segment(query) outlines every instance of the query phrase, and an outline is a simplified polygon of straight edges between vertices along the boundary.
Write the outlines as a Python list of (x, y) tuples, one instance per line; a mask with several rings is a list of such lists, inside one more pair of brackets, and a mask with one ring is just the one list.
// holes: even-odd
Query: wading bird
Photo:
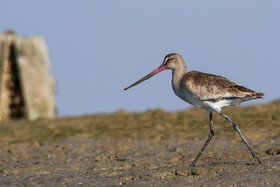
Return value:
[(158, 73), (164, 70), (168, 69), (172, 69), (172, 86), (173, 90), (178, 97), (192, 105), (196, 107), (204, 109), (209, 112), (210, 122), (210, 132), (207, 140), (193, 161), (190, 165), (194, 167), (197, 161), (213, 137), (214, 135), (212, 116), (212, 112), (216, 112), (226, 119), (238, 133), (245, 144), (251, 153), (253, 157), (253, 162), (252, 160), (251, 165), (257, 160), (261, 165), (261, 162), (257, 155), (252, 149), (247, 142), (245, 138), (236, 124), (228, 117), (221, 111), (222, 108), (230, 106), (235, 106), (249, 100), (260, 98), (265, 95), (262, 93), (256, 92), (247, 88), (240, 86), (224, 77), (212, 74), (203, 73), (198, 71), (191, 71), (186, 74), (186, 67), (185, 63), (183, 59), (180, 55), (175, 53), (172, 53), (167, 55), (164, 59), (163, 63), (156, 69), (141, 79), (124, 89), (124, 91), (148, 79)]

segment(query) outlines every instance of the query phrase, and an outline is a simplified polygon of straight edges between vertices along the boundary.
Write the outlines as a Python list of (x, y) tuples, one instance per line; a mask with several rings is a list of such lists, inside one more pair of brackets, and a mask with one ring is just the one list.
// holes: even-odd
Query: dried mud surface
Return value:
[(216, 133), (213, 139), (197, 163), (197, 167), (190, 167), (189, 165), (201, 148), (206, 139), (209, 129), (207, 112), (194, 109), (171, 113), (159, 110), (131, 114), (124, 111), (119, 111), (113, 114), (103, 114), (71, 118), (62, 118), (54, 120), (38, 120), (33, 122), (23, 121), (0, 124), (0, 186), (116, 186), (120, 185), (131, 186), (139, 185), (158, 186), (188, 185), (197, 186), (280, 186), (280, 105), (280, 100), (266, 105), (234, 108), (225, 111), (239, 126), (251, 146), (258, 154), (263, 164), (254, 163), (251, 167), (252, 156), (237, 134), (226, 121), (216, 114), (214, 116), (214, 129)]

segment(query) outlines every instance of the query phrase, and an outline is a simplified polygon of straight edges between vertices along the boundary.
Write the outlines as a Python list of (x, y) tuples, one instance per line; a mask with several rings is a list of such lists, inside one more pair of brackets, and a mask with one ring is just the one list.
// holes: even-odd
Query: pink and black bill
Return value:
[(131, 85), (125, 88), (124, 90), (126, 90), (144, 81), (150, 78), (160, 72), (166, 69), (162, 64), (161, 66), (160, 66), (156, 69), (147, 75), (142, 78)]

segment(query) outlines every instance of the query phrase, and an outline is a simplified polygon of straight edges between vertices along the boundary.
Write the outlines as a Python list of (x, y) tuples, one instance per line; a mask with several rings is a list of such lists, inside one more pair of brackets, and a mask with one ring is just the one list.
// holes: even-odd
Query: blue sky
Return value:
[(265, 93), (265, 99), (247, 103), (266, 103), (279, 98), (280, 92), (279, 80), (280, 58), (280, 1), (237, 0), (233, 1), (202, 1), (198, 0), (188, 1), (145, 0), (133, 1), (129, 0), (119, 1), (108, 0), (96, 1), (87, 0), (79, 1), (67, 0), (53, 1), (40, 1), (36, 0), (22, 1), (2, 0), (0, 8), (0, 25), (1, 33), (12, 28), (20, 36), (42, 35), (48, 47), (52, 74), (57, 81), (56, 94), (59, 116), (81, 115), (105, 112), (113, 112), (120, 109), (131, 111), (143, 111), (148, 109), (161, 108), (170, 111), (188, 109), (190, 105), (179, 99), (173, 92), (171, 86), (171, 71), (165, 71), (135, 87), (127, 91), (123, 91), (124, 88), (158, 67), (162, 62), (165, 55), (172, 52), (177, 52), (185, 59), (188, 70), (195, 70), (222, 75), (239, 84), (254, 90)]

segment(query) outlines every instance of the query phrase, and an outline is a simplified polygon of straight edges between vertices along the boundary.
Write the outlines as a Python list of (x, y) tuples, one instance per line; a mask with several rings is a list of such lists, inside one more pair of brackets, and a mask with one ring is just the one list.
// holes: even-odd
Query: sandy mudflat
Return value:
[(247, 165), (253, 159), (247, 150), (240, 141), (215, 140), (199, 161), (196, 168), (188, 167), (203, 141), (183, 140), (174, 141), (170, 140), (127, 140), (97, 141), (85, 138), (69, 138), (59, 141), (41, 145), (38, 143), (24, 143), (1, 146), (1, 157), (0, 184), (9, 186), (12, 185), (22, 185), (31, 186), (35, 185), (50, 186), (58, 185), (65, 186), (91, 185), (96, 186), (149, 184), (166, 185), (180, 184), (189, 185), (195, 184), (205, 186), (209, 185), (234, 186), (242, 186), (246, 185), (259, 186), (280, 186), (280, 155), (269, 155), (264, 152), (268, 147), (276, 147), (275, 140), (259, 141), (255, 142), (254, 148), (258, 152), (263, 164), (256, 164), (252, 166)]
[[(258, 154), (263, 164), (248, 165), (252, 160), (252, 156), (241, 140), (237, 133), (219, 116), (215, 113), (214, 120), (214, 129), (216, 133), (213, 140), (209, 145), (197, 163), (197, 168), (189, 167), (189, 165), (200, 149), (206, 139), (209, 129), (207, 112), (194, 109), (186, 111), (170, 113), (160, 110), (131, 114), (124, 111), (119, 111), (113, 114), (102, 114), (72, 118), (62, 118), (54, 120), (38, 120), (33, 122), (21, 121), (0, 124), (0, 186), (101, 186), (124, 185), (132, 186), (137, 185), (152, 185), (171, 186), (177, 184), (203, 186), (280, 186), (280, 110), (279, 101), (266, 105), (260, 106), (242, 107), (226, 110), (227, 114), (239, 125), (249, 143)], [(163, 116), (168, 116), (162, 120)]]

